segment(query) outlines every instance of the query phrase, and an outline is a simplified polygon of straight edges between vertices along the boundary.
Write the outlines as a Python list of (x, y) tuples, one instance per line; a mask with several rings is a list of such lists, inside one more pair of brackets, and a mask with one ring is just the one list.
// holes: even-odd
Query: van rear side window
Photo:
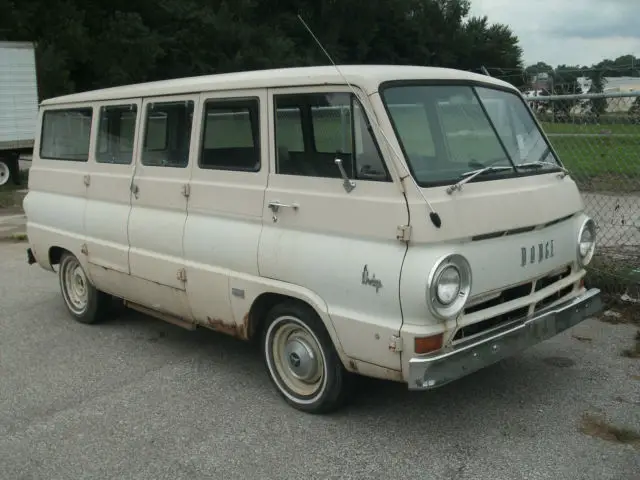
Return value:
[(147, 107), (147, 113), (144, 146), (142, 153), (142, 164), (148, 166), (161, 166), (179, 168), (186, 168), (188, 164), (194, 107), (194, 101), (183, 101), (151, 103)]
[(205, 103), (203, 141), (199, 164), (201, 168), (234, 170), (241, 171), (258, 171), (260, 167), (259, 105), (258, 100), (248, 99), (244, 100), (209, 100)]
[(40, 157), (45, 159), (86, 162), (88, 158), (92, 123), (92, 107), (58, 110), (50, 110), (43, 113), (42, 131), (40, 145)]
[(122, 105), (106, 106), (102, 107), (100, 111), (99, 130), (97, 144), (96, 161), (100, 163), (130, 164), (132, 161), (137, 113), (137, 105), (132, 104), (130, 105)]

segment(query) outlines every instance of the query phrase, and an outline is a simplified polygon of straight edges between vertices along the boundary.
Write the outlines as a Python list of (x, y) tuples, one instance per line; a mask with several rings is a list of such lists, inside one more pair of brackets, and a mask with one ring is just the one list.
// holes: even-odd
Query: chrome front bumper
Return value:
[(603, 308), (599, 289), (591, 289), (565, 302), (537, 313), (534, 317), (511, 324), (498, 331), (493, 331), (489, 334), (454, 346), (449, 349), (430, 356), (411, 358), (409, 364), (408, 389), (413, 390), (427, 390), (439, 387), (497, 362), (527, 348), (550, 338), (563, 331), (600, 312)]

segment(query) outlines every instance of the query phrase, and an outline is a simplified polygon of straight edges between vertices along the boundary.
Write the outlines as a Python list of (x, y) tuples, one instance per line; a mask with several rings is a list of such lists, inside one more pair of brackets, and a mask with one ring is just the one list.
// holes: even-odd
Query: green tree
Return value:
[[(593, 94), (599, 94), (603, 93), (606, 80), (605, 80), (603, 71), (599, 70), (595, 70), (590, 73), (589, 77), (591, 81), (591, 86), (588, 93)], [(598, 123), (601, 114), (605, 112), (607, 106), (607, 102), (606, 98), (591, 98), (588, 102), (589, 113), (593, 116)]]
[(487, 18), (469, 18), (469, 0), (223, 0), (109, 0), (0, 0), (0, 39), (36, 41), (41, 94), (43, 98), (71, 92), (124, 84), (194, 75), (302, 65), (326, 65), (330, 62), (296, 17), (299, 12), (338, 63), (431, 65), (476, 70), (482, 65), (493, 67), (498, 74), (521, 68), (521, 51), (517, 39), (505, 25), (489, 23)]

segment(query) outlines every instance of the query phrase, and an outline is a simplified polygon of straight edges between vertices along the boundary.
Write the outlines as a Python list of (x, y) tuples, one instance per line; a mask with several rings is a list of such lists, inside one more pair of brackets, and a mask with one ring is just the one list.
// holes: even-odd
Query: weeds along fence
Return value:
[(626, 294), (640, 299), (640, 91), (629, 92), (608, 92), (600, 94), (568, 95), (528, 97), (528, 101), (563, 163), (570, 171), (581, 191), (587, 211), (596, 222), (598, 229), (598, 253), (589, 271), (591, 283), (596, 284), (609, 293)]

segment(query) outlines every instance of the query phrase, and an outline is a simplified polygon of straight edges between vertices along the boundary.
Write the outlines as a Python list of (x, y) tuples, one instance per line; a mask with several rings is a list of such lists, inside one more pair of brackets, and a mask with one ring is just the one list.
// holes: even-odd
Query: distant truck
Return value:
[(33, 149), (38, 110), (38, 94), (34, 44), (27, 42), (18, 42), (0, 41), (0, 186), (12, 181), (16, 185), (20, 184), (19, 161), (21, 154), (31, 154)]

